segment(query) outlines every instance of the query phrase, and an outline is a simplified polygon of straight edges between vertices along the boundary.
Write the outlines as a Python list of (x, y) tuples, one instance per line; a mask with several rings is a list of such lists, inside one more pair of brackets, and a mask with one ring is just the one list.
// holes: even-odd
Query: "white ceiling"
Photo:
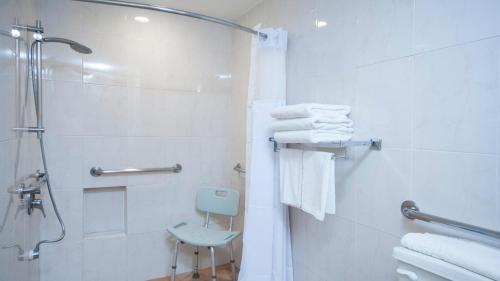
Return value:
[(258, 4), (264, 0), (126, 0), (132, 2), (136, 2), (152, 4), (179, 9), (195, 12), (215, 17), (231, 20), (237, 19), (243, 15)]

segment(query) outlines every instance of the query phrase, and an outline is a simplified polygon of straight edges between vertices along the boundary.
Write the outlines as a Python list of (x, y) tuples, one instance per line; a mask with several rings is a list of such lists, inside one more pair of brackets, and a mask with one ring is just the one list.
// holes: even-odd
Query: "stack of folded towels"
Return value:
[(276, 108), (271, 112), (271, 116), (275, 119), (272, 124), (272, 128), (274, 131), (274, 138), (277, 142), (284, 143), (311, 143), (349, 141), (352, 137), (353, 131), (353, 121), (347, 117), (351, 110), (349, 106), (345, 105), (334, 105), (324, 104), (306, 103), (304, 104), (291, 105)]
[[(312, 215), (317, 219), (323, 221), (326, 214), (335, 214), (335, 165), (333, 153), (318, 151), (305, 151), (298, 149), (281, 148), (280, 153), (280, 201), (284, 204), (298, 208)], [(345, 105), (331, 105), (308, 103), (287, 106), (276, 108), (271, 112), (271, 116), (275, 119), (272, 124), (275, 142), (284, 143), (314, 143), (347, 141), (352, 138), (353, 130), (353, 121), (348, 118), (351, 108)]]
[(500, 280), (500, 249), (495, 247), (469, 240), (427, 233), (407, 233), (401, 240), (401, 245), (407, 248), (436, 258), (485, 276), (494, 280)]

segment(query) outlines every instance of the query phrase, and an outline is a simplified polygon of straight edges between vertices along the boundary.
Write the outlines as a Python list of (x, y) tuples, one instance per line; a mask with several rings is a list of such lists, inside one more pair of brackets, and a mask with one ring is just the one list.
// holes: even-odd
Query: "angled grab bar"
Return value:
[(90, 174), (95, 177), (98, 177), (104, 175), (126, 174), (137, 173), (150, 173), (169, 172), (178, 173), (182, 171), (182, 167), (180, 164), (176, 164), (176, 165), (172, 167), (158, 168), (131, 168), (111, 170), (103, 170), (102, 168), (98, 167), (92, 167), (90, 170)]
[(495, 238), (500, 240), (500, 232), (476, 226), (437, 216), (421, 212), (413, 201), (407, 200), (402, 203), (401, 208), (401, 213), (407, 218), (413, 220), (415, 219), (431, 223), (436, 223), (449, 226), (463, 230), (464, 230)]

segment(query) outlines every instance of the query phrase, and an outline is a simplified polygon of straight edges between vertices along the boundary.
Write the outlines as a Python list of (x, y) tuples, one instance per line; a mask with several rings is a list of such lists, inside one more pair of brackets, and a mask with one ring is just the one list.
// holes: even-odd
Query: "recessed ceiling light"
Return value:
[(134, 19), (136, 22), (143, 23), (148, 23), (150, 21), (149, 18), (141, 16), (135, 16)]
[(232, 75), (230, 74), (218, 74), (217, 77), (222, 80), (231, 79), (232, 77)]
[(315, 25), (318, 27), (316, 28), (321, 28), (326, 26), (329, 24), (325, 21), (316, 20)]
[(11, 31), (11, 35), (12, 37), (17, 38), (21, 36), (21, 32), (20, 31), (16, 29), (12, 29)]

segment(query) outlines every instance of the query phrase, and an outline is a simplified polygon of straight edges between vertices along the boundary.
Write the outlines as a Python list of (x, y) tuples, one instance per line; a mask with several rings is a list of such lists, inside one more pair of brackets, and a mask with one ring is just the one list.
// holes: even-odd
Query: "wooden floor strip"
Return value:
[[(209, 268), (199, 269), (200, 279), (192, 279), (192, 272), (177, 274), (176, 281), (211, 281), (211, 269)], [(216, 269), (217, 275), (217, 281), (233, 281), (230, 264), (219, 265)], [(148, 281), (170, 281), (170, 276), (151, 280)], [(237, 272), (238, 274), (238, 269)]]

